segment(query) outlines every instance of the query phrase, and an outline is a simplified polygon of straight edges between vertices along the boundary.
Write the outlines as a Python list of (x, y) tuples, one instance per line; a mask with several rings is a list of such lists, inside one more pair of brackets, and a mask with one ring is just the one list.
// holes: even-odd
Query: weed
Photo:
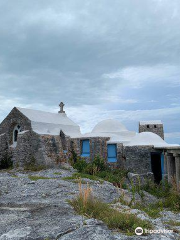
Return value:
[[(108, 181), (119, 187), (123, 187), (127, 188), (125, 184), (124, 183), (125, 178), (127, 174), (127, 171), (123, 169), (113, 169), (113, 170), (107, 166), (104, 159), (97, 155), (91, 163), (88, 163), (83, 159), (77, 156), (77, 155), (73, 149), (72, 152), (72, 156), (70, 160), (71, 164), (74, 168), (78, 170), (79, 173), (86, 174), (87, 178), (94, 180), (98, 180), (98, 178), (103, 179), (106, 181)], [(97, 178), (89, 177), (91, 176), (95, 176)], [(84, 177), (82, 176), (81, 176), (82, 178)]]
[(33, 181), (36, 181), (42, 179), (53, 179), (51, 178), (40, 176), (28, 176), (29, 179)]
[(93, 175), (92, 175), (81, 173), (75, 173), (71, 176), (62, 178), (64, 180), (72, 180), (80, 178), (86, 178), (92, 180), (98, 181), (102, 181), (103, 180), (98, 177)]
[(170, 188), (171, 188), (168, 182), (166, 181), (161, 182), (159, 185), (154, 183), (155, 182), (149, 181), (147, 181), (146, 185), (142, 186), (141, 188), (147, 192), (148, 192), (152, 195), (153, 195), (159, 198), (164, 198), (168, 197), (168, 196), (170, 192)]
[[(79, 181), (79, 179), (74, 180), (71, 182), (75, 183), (78, 183)], [(81, 180), (82, 185), (83, 184), (87, 184), (87, 181)]]
[(160, 217), (160, 213), (163, 209), (161, 200), (160, 202), (153, 204), (153, 203), (146, 206), (139, 203), (136, 204), (132, 206), (132, 208), (141, 210), (142, 211), (143, 211), (149, 216), (153, 218), (157, 218)]
[(82, 189), (82, 186), (80, 181), (79, 184), (79, 195), (75, 199), (70, 201), (70, 203), (79, 214), (87, 216), (91, 218), (97, 218), (95, 219), (101, 220), (111, 229), (115, 229), (125, 233), (129, 235), (133, 235), (136, 227), (140, 226), (143, 228), (151, 228), (152, 230), (152, 225), (147, 221), (139, 219), (133, 214), (119, 212), (118, 210), (113, 209), (106, 203), (102, 202), (99, 200), (93, 197), (92, 190), (89, 186), (89, 185), (84, 189)]
[(163, 223), (173, 226), (180, 226), (180, 222), (175, 221), (171, 220)]
[(71, 169), (68, 167), (62, 166), (60, 167), (62, 170), (66, 170), (66, 171)]
[(54, 175), (62, 175), (62, 173), (60, 172), (55, 172)]
[(16, 178), (18, 178), (18, 176), (14, 174), (12, 175), (11, 176), (11, 177)]

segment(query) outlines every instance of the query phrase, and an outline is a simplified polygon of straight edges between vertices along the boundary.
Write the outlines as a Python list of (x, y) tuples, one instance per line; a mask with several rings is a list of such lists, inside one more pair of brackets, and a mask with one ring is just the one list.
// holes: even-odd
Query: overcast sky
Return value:
[(59, 102), (63, 101), (66, 105), (65, 109), (69, 117), (79, 124), (83, 132), (89, 132), (101, 119), (112, 118), (120, 120), (130, 130), (138, 131), (138, 120), (163, 120), (166, 134), (166, 140), (171, 143), (180, 143), (180, 4), (180, 0), (55, 0), (51, 1), (47, 0), (0, 0), (0, 120), (1, 122), (14, 106), (27, 107), (42, 110), (57, 112)]

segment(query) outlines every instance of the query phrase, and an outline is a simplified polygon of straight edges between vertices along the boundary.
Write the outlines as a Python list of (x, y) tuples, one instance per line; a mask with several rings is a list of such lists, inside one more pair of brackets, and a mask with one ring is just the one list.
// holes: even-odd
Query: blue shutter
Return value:
[(82, 143), (82, 152), (81, 156), (85, 157), (89, 157), (90, 155), (90, 145), (89, 140), (83, 140)]
[(107, 145), (108, 151), (108, 162), (117, 162), (117, 148), (116, 144), (109, 144)]

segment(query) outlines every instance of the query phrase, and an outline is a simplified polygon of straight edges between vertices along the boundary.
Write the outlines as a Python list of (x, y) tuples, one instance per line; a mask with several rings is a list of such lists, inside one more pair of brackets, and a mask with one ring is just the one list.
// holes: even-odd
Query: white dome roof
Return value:
[(134, 146), (139, 145), (143, 146), (147, 145), (160, 146), (166, 146), (170, 145), (166, 143), (161, 137), (154, 133), (150, 132), (143, 132), (136, 135), (136, 136), (132, 138), (132, 140), (126, 145), (130, 146)]
[(118, 133), (123, 131), (127, 131), (126, 127), (118, 121), (117, 120), (109, 119), (108, 120), (104, 120), (100, 122), (96, 125), (92, 131), (92, 133)]

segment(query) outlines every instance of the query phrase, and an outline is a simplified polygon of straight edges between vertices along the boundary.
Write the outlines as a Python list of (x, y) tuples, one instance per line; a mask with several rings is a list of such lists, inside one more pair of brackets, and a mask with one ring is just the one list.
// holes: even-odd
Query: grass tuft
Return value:
[(36, 181), (42, 179), (53, 179), (51, 178), (40, 176), (28, 176), (29, 179), (33, 181)]
[(79, 178), (86, 178), (91, 180), (103, 182), (103, 180), (96, 176), (83, 173), (75, 173), (71, 176), (62, 178), (64, 180), (75, 180)]
[(62, 175), (62, 173), (60, 172), (55, 172), (54, 175)]
[(101, 201), (93, 197), (92, 190), (89, 186), (88, 183), (86, 188), (82, 189), (81, 180), (79, 183), (79, 195), (74, 199), (69, 202), (73, 206), (77, 213), (84, 215), (90, 218), (94, 218), (103, 221), (110, 229), (114, 229), (127, 234), (130, 235), (134, 235), (134, 230), (138, 227), (152, 229), (152, 225), (148, 221), (142, 220), (138, 218), (133, 214), (121, 212), (115, 209), (112, 209), (108, 204)]
[(163, 223), (173, 226), (180, 226), (180, 222), (175, 221), (171, 220)]
[(137, 209), (138, 209), (145, 212), (146, 214), (152, 218), (157, 218), (161, 216), (160, 213), (163, 209), (162, 203), (161, 201), (157, 202), (159, 203), (149, 204), (147, 206), (140, 204), (139, 203), (134, 205), (132, 208)]

